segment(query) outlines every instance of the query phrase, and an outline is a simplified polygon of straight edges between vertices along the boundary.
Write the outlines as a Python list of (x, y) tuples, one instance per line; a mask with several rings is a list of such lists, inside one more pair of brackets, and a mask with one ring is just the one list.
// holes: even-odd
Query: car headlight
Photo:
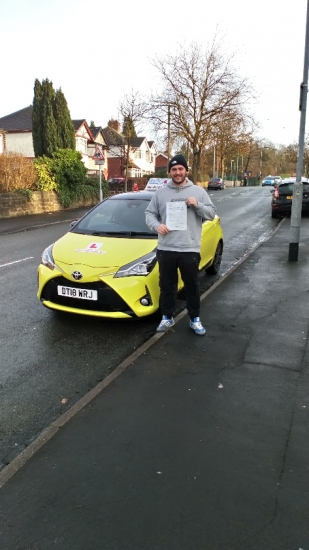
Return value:
[(52, 270), (55, 268), (59, 269), (54, 262), (52, 251), (54, 245), (52, 244), (43, 251), (41, 258), (41, 263), (47, 267)]
[(120, 277), (137, 276), (146, 276), (151, 273), (151, 272), (155, 266), (156, 262), (156, 250), (149, 253), (142, 257), (121, 267), (114, 276), (116, 278)]

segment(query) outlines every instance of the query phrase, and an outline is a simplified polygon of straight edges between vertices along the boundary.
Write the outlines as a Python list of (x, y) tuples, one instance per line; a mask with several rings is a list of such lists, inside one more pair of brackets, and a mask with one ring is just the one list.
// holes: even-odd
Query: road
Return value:
[[(8, 463), (45, 428), (113, 370), (116, 366), (154, 333), (158, 320), (152, 317), (139, 320), (106, 320), (70, 315), (60, 315), (44, 308), (36, 298), (36, 271), (42, 250), (65, 233), (69, 227), (69, 223), (61, 223), (22, 232), (2, 235), (0, 253), (1, 315), (2, 321), (0, 331), (1, 353), (0, 378), (0, 467)], [(226, 272), (260, 241), (268, 237), (279, 222), (270, 217), (270, 189), (255, 188), (228, 188), (224, 191), (218, 191), (209, 193), (220, 215), (225, 238), (224, 253), (220, 277)], [(202, 293), (219, 277), (211, 277), (201, 274), (200, 281)], [(178, 300), (178, 308), (182, 308), (184, 303)]]

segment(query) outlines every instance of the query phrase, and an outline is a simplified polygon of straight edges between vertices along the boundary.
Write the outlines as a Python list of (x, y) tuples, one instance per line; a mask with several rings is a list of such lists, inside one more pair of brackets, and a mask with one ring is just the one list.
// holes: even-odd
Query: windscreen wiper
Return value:
[(100, 232), (98, 231), (96, 232), (92, 232), (91, 235), (96, 236), (104, 236), (102, 235), (111, 236), (116, 236), (114, 237), (121, 236), (157, 236), (157, 234), (155, 233), (146, 232), (126, 231), (122, 231), (112, 232), (104, 231)]

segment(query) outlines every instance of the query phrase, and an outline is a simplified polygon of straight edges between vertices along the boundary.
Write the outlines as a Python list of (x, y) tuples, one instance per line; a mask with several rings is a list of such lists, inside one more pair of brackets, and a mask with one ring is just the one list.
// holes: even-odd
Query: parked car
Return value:
[(283, 181), (281, 177), (279, 176), (273, 176), (273, 177), (275, 181), (275, 185), (280, 185), (282, 182)]
[(108, 180), (107, 181), (108, 184), (123, 184), (125, 182), (125, 178), (120, 178), (120, 177), (118, 178), (111, 178)]
[[(145, 211), (153, 195), (153, 191), (140, 191), (119, 194), (105, 199), (72, 226), (68, 233), (44, 250), (38, 270), (38, 297), (44, 306), (51, 309), (80, 314), (114, 318), (130, 318), (147, 316), (159, 310), (159, 276), (156, 256), (157, 234), (149, 229), (145, 221)], [(220, 269), (223, 247), (223, 234), (219, 219), (217, 215), (214, 220), (204, 222), (202, 228), (200, 269), (204, 269), (208, 274), (216, 274)], [(180, 277), (178, 284), (179, 291), (184, 285)]]
[(224, 190), (225, 188), (225, 184), (223, 179), (218, 177), (219, 178), (211, 178), (208, 183), (208, 189), (213, 190), (213, 189), (217, 189)]
[[(271, 190), (272, 194), (271, 209), (271, 214), (273, 218), (277, 218), (280, 214), (280, 216), (290, 215), (292, 206), (293, 191), (293, 187), (296, 180), (295, 176), (283, 180), (276, 188)], [(309, 180), (306, 178), (302, 178), (303, 186), (302, 211), (304, 213), (309, 213)]]
[(262, 181), (262, 186), (275, 186), (275, 178), (272, 176), (266, 176)]

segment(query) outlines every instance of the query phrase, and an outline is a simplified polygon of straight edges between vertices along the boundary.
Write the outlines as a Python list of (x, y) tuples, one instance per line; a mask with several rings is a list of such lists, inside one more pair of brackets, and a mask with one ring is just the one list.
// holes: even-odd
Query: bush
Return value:
[(52, 158), (45, 156), (39, 157), (34, 161), (38, 176), (37, 183), (37, 189), (46, 191), (53, 190), (57, 191), (58, 199), (62, 206), (67, 207), (80, 198), (88, 198), (95, 195), (95, 191), (93, 186), (89, 185), (86, 179), (87, 170), (82, 161), (82, 156), (80, 152), (69, 149), (59, 149), (53, 153)]
[[(91, 176), (93, 177), (88, 177), (86, 180), (86, 185), (88, 185), (92, 188), (97, 192), (97, 196), (99, 199), (99, 190), (100, 186), (99, 181), (99, 177), (95, 176), (96, 177)], [(107, 197), (109, 192), (109, 186), (106, 180), (102, 178), (101, 184), (102, 186), (103, 199)]]
[(36, 189), (40, 191), (51, 191), (57, 189), (57, 183), (52, 173), (52, 162), (50, 158), (43, 156), (44, 157), (39, 157), (34, 160), (34, 166), (37, 174)]
[(9, 152), (5, 152), (0, 155), (0, 192), (14, 192), (21, 189), (32, 189), (35, 187), (35, 183), (37, 179), (37, 174), (35, 169), (31, 160), (25, 158), (22, 154)]

